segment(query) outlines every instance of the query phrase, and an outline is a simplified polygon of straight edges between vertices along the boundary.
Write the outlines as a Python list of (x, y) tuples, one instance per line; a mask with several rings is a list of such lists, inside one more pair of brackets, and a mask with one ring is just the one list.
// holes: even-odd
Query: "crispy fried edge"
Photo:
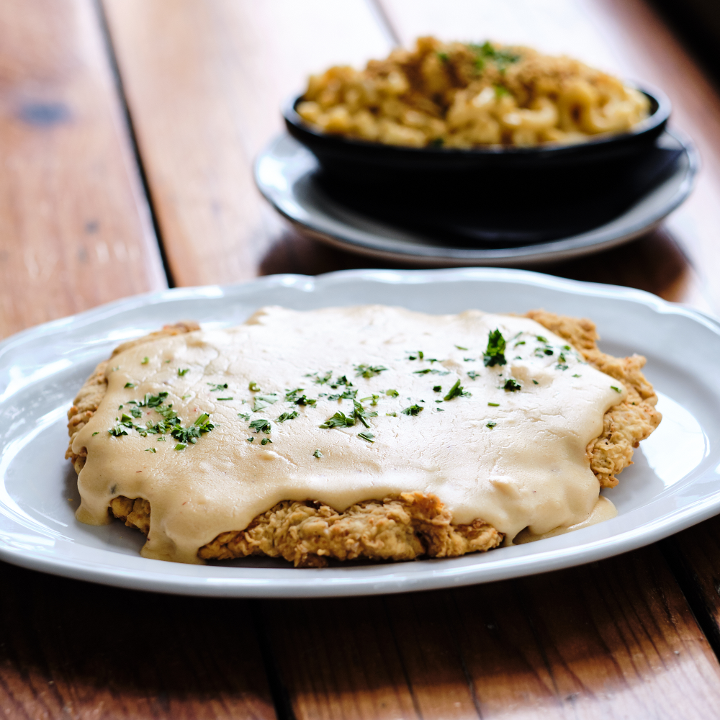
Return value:
[[(375, 560), (410, 560), (422, 555), (433, 557), (450, 557), (495, 548), (503, 541), (503, 535), (480, 518), (467, 525), (453, 525), (451, 514), (435, 495), (413, 492), (355, 504), (341, 513), (324, 504), (312, 501), (283, 501), (258, 516), (243, 530), (224, 532), (197, 551), (200, 558), (221, 560), (256, 555), (284, 558), (298, 567), (323, 567), (330, 558), (345, 561), (362, 557)], [(627, 398), (605, 413), (602, 434), (588, 445), (586, 453), (591, 467), (602, 487), (614, 487), (618, 482), (616, 475), (631, 463), (633, 449), (657, 427), (662, 417), (655, 407), (657, 396), (641, 372), (646, 360), (642, 357), (616, 358), (598, 350), (596, 327), (591, 321), (556, 315), (540, 309), (525, 314), (567, 341), (591, 364), (624, 384), (628, 392)], [(70, 442), (66, 455), (79, 474), (85, 463), (86, 449), (75, 455), (72, 450), (73, 438), (95, 413), (107, 388), (105, 372), (109, 360), (101, 363), (80, 390), (68, 414)], [(148, 535), (150, 527), (150, 504), (146, 499), (118, 496), (111, 501), (109, 511), (117, 518)], [(110, 359), (126, 349), (163, 337), (199, 330), (197, 323), (186, 322), (173, 325), (117, 347)]]

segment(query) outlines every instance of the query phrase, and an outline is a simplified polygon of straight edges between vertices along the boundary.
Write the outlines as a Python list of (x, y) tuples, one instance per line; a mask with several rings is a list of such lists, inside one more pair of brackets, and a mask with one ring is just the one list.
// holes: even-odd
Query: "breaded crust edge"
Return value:
[[(329, 559), (348, 560), (363, 558), (378, 560), (410, 560), (420, 556), (449, 557), (496, 548), (502, 541), (504, 535), (480, 518), (467, 525), (455, 525), (449, 512), (436, 496), (418, 491), (356, 504), (340, 513), (317, 501), (284, 501), (254, 518), (246, 529), (225, 531), (197, 551), (200, 558), (221, 560), (256, 555), (285, 558), (297, 567), (323, 567)], [(588, 320), (558, 315), (541, 310), (532, 310), (525, 315), (566, 340), (593, 366), (623, 383), (628, 391), (627, 398), (604, 414), (603, 433), (586, 447), (588, 460), (602, 487), (613, 487), (618, 484), (617, 475), (632, 462), (633, 449), (658, 426), (662, 416), (655, 408), (657, 396), (641, 372), (646, 358), (639, 356), (616, 358), (597, 349), (598, 337), (594, 323)], [(66, 454), (79, 474), (85, 463), (86, 449), (77, 454), (72, 451), (73, 438), (95, 413), (107, 389), (105, 370), (112, 357), (129, 348), (164, 337), (191, 332), (200, 328), (195, 322), (182, 322), (118, 346), (107, 361), (101, 362), (82, 387), (68, 413), (69, 446)], [(117, 518), (149, 535), (151, 508), (147, 499), (118, 496), (111, 501), (109, 511)]]

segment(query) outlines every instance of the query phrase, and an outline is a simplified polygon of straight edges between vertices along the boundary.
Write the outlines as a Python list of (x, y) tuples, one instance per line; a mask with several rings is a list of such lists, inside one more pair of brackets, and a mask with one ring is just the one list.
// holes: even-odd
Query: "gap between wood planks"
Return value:
[(172, 289), (176, 286), (166, 252), (160, 225), (157, 217), (156, 206), (139, 149), (136, 132), (131, 113), (128, 104), (106, 15), (101, 0), (92, 0), (96, 11), (112, 74), (116, 87), (120, 105), (127, 128), (133, 154), (149, 209), (152, 225), (156, 236), (168, 287)]

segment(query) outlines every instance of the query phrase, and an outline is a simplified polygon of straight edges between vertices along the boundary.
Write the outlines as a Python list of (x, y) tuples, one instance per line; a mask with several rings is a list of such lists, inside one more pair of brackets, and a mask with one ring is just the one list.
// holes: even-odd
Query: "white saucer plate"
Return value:
[[(651, 543), (720, 512), (720, 389), (716, 381), (720, 344), (720, 323), (696, 311), (671, 304), (638, 290), (570, 281), (524, 271), (486, 268), (414, 271), (347, 271), (314, 278), (294, 275), (273, 276), (242, 285), (174, 290), (131, 298), (25, 331), (0, 343), (0, 559), (40, 571), (117, 586), (171, 593), (233, 597), (295, 597), (361, 595), (461, 586), (548, 571), (606, 558)], [(67, 442), (65, 414), (78, 388), (96, 365), (120, 342), (182, 319), (194, 318), (211, 327), (239, 324), (257, 308), (271, 303), (301, 309), (380, 302), (432, 313), (452, 313), (475, 307), (496, 312), (523, 312), (534, 307), (593, 319), (598, 325), (604, 350), (618, 356), (638, 352), (648, 357), (647, 376), (659, 392), (663, 423), (636, 453), (635, 464), (622, 473), (620, 486), (605, 492), (618, 508), (617, 518), (566, 535), (462, 558), (296, 570), (283, 562), (253, 558), (228, 564), (184, 565), (140, 558), (141, 535), (117, 522), (101, 528), (81, 524), (73, 518), (78, 502), (74, 471), (63, 457)]]
[(537, 244), (496, 249), (454, 246), (441, 238), (424, 236), (409, 230), (403, 230), (345, 207), (329, 197), (312, 178), (319, 165), (312, 153), (288, 135), (280, 135), (260, 154), (255, 163), (255, 181), (260, 191), (276, 210), (304, 234), (341, 249), (379, 259), (428, 266), (526, 266), (559, 261), (593, 253), (625, 243), (650, 231), (687, 198), (693, 187), (699, 163), (697, 153), (692, 143), (673, 132), (666, 131), (658, 141), (664, 147), (683, 150), (674, 170), (626, 211), (611, 221), (584, 233)]

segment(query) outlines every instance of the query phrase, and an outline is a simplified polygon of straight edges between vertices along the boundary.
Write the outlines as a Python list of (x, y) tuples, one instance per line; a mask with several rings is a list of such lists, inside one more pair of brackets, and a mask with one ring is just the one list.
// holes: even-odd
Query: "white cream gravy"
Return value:
[[(417, 490), (437, 495), (460, 525), (481, 517), (512, 539), (527, 527), (524, 537), (537, 537), (608, 517), (609, 500), (598, 505), (599, 483), (590, 468), (585, 446), (601, 433), (604, 413), (627, 395), (623, 385), (588, 365), (561, 339), (530, 319), (471, 311), (455, 315), (429, 315), (386, 306), (364, 306), (299, 312), (277, 307), (264, 308), (238, 328), (199, 331), (152, 341), (119, 353), (107, 366), (108, 389), (99, 409), (72, 442), (75, 453), (87, 447), (87, 460), (78, 481), (82, 502), (76, 516), (83, 522), (97, 525), (109, 522), (108, 506), (113, 496), (142, 497), (151, 503), (151, 526), (143, 556), (198, 564), (197, 550), (224, 531), (244, 529), (254, 517), (283, 500), (317, 500), (341, 511), (357, 502)], [(145, 395), (163, 392), (185, 427), (207, 412), (215, 428), (182, 450), (170, 435), (140, 435), (135, 428), (119, 438), (108, 433)], [(352, 399), (328, 400), (348, 388), (315, 382), (330, 370), (333, 380), (346, 375), (366, 411), (369, 427), (318, 428), (335, 413), (353, 414)], [(498, 328), (506, 340), (506, 365), (483, 366), (489, 333)], [(298, 388), (317, 404), (302, 406), (285, 400), (286, 391)], [(161, 419), (154, 408), (140, 407), (141, 418), (131, 418), (138, 427)], [(271, 420), (271, 434), (251, 430), (249, 423), (260, 418)], [(253, 413), (257, 397), (274, 393), (279, 400)], [(360, 364), (387, 368), (366, 378), (357, 373)], [(467, 395), (442, 400), (458, 379)], [(503, 389), (510, 378), (522, 387), (517, 392)], [(279, 423), (278, 416), (295, 411), (299, 416)], [(414, 415), (401, 412), (413, 406), (425, 408)], [(373, 443), (359, 437), (360, 432), (373, 434)]]

